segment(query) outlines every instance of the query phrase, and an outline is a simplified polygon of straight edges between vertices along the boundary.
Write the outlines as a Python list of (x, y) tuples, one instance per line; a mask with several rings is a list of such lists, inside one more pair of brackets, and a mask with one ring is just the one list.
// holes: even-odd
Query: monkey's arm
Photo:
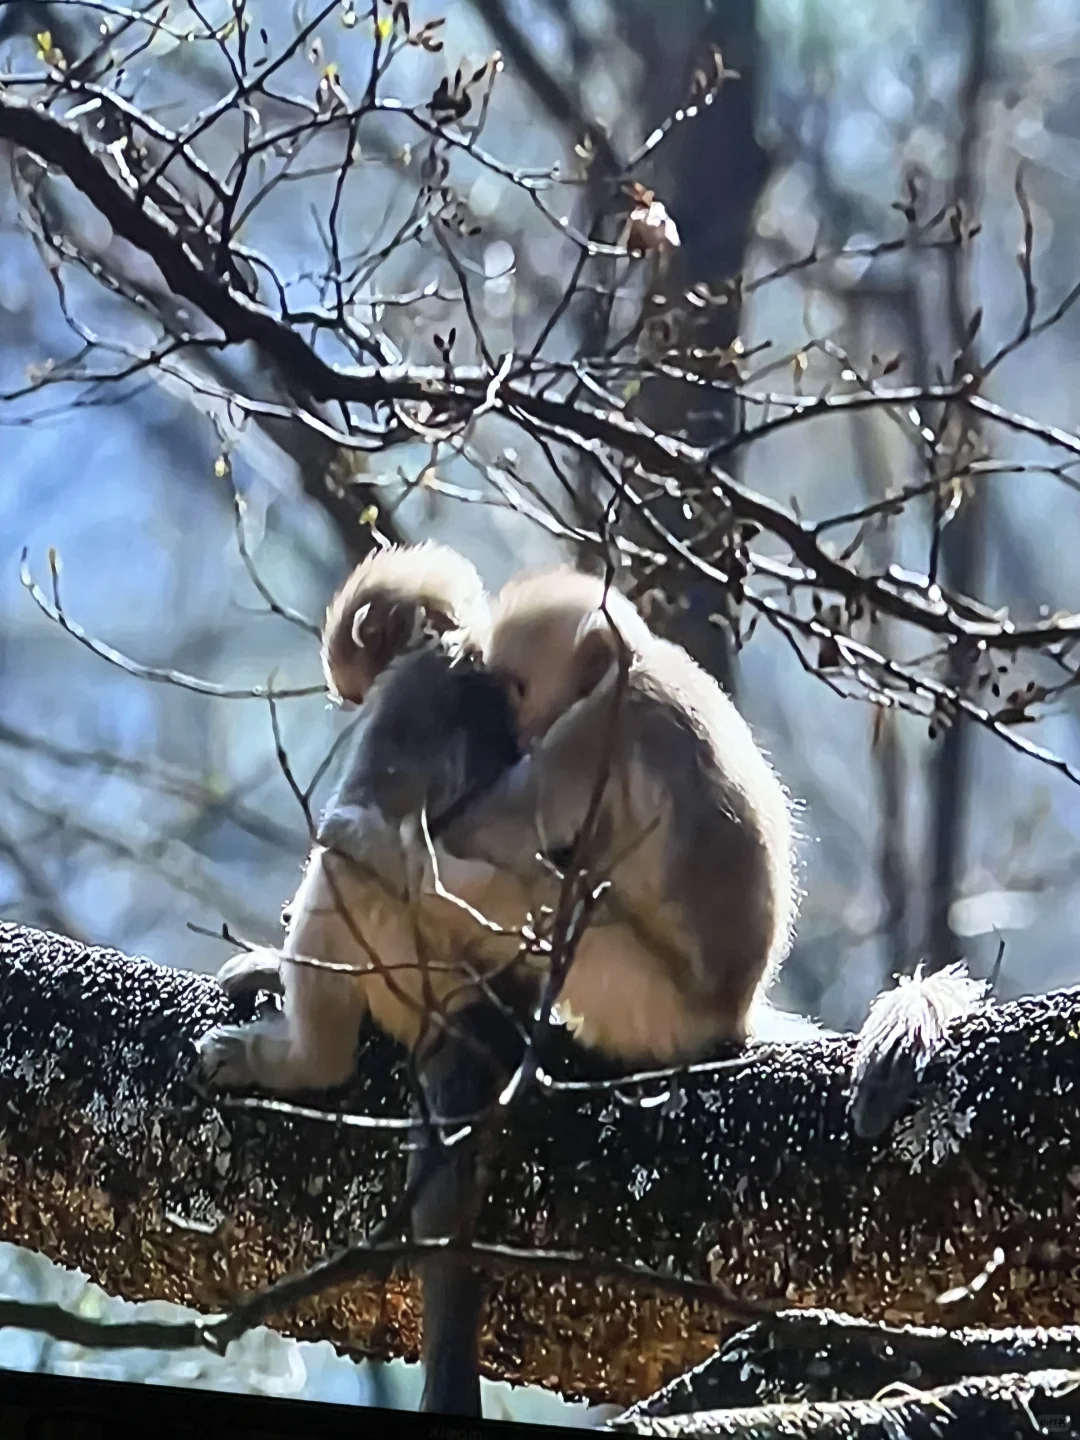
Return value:
[(407, 871), (400, 824), (387, 819), (376, 806), (338, 803), (329, 807), (321, 819), (317, 833), (317, 843), (357, 864), (370, 873), (390, 892), (401, 898), (407, 893)]
[(503, 775), (495, 785), (448, 825), (439, 837), (448, 852), (462, 859), (476, 859), (503, 865), (516, 872), (527, 874), (538, 866), (537, 857), (541, 844), (538, 823), (538, 792), (536, 772), (531, 757), (525, 757)]
[(481, 858), (529, 877), (544, 870), (538, 857), (572, 847), (586, 822), (595, 783), (608, 745), (610, 687), (604, 685), (562, 715), (533, 750), (514, 765), (460, 817), (452, 821), (440, 837), (449, 851), (464, 858)]

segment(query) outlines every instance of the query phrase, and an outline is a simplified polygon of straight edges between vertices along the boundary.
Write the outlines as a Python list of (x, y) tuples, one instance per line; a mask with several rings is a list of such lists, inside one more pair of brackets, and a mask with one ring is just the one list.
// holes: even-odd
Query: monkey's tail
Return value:
[(988, 983), (970, 978), (963, 963), (958, 962), (926, 975), (920, 962), (913, 977), (899, 976), (897, 986), (876, 996), (860, 1033), (854, 1061), (849, 1106), (854, 1129), (862, 1138), (876, 1138), (890, 1126), (913, 1095), (926, 1067), (946, 1043), (946, 1030), (951, 1021), (971, 1012), (984, 1001)]
[[(486, 997), (453, 1013), (453, 1025), (442, 1030), (417, 1055), (417, 1071), (426, 1103), (427, 1120), (418, 1127), (420, 1144), (410, 1161), (427, 1173), (413, 1206), (413, 1234), (418, 1240), (448, 1238), (470, 1242), (486, 1194), (488, 1162), (498, 1125), (492, 1110), (507, 1079), (520, 1062), (525, 1043), (514, 1016), (527, 1013), (536, 1000), (517, 993), (523, 983), (511, 973), (492, 983), (492, 991), (507, 1007), (505, 1011)], [(482, 1417), (479, 1371), (479, 1336), (487, 1292), (486, 1276), (460, 1254), (437, 1253), (424, 1257), (418, 1266), (423, 1296), (423, 1350), (425, 1381), (420, 1410), (425, 1412)], [(466, 1133), (439, 1135), (433, 1116), (451, 1131), (466, 1121)]]
[[(479, 1371), (479, 1332), (486, 1294), (485, 1278), (460, 1255), (437, 1253), (422, 1258), (416, 1266), (422, 1290), (422, 1347), (425, 1377), (420, 1410), (429, 1413), (475, 1417), (482, 1416)], [(410, 1157), (422, 1177), (412, 1216), (414, 1238), (469, 1240), (482, 1197), (483, 1173), (477, 1125), (472, 1134), (446, 1145), (429, 1123), (420, 1127), (421, 1147)], [(430, 1114), (446, 1117), (475, 1114), (489, 1102), (492, 1082), (480, 1080), (482, 1065), (465, 1047), (451, 1040), (421, 1062), (420, 1077)]]

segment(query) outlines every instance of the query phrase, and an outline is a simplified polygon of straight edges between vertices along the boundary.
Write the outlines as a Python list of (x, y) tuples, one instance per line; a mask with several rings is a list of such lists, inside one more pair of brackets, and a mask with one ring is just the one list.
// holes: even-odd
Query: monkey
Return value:
[(925, 1069), (947, 1044), (946, 1031), (951, 1021), (973, 1012), (986, 999), (988, 984), (968, 976), (962, 963), (957, 963), (927, 974), (920, 963), (913, 977), (899, 976), (897, 986), (876, 996), (858, 1038), (849, 1093), (849, 1111), (854, 1129), (859, 1138), (874, 1139), (885, 1133), (914, 1094)]
[[(446, 546), (430, 544), (381, 551), (361, 563), (328, 607), (322, 633), (321, 660), (331, 696), (362, 708), (356, 743), (319, 826), (300, 886), (290, 905), (283, 951), (258, 950), (229, 962), (217, 977), (228, 993), (281, 988), (282, 1008), (249, 1024), (216, 1026), (198, 1045), (203, 1066), (215, 1085), (259, 1085), (277, 1091), (332, 1088), (352, 1076), (359, 1029), (365, 1013), (412, 1052), (426, 1117), (448, 1121), (482, 1114), (500, 1092), (525, 1048), (517, 1019), (535, 1000), (537, 979), (514, 973), (527, 897), (513, 875), (488, 863), (435, 854), (446, 895), (418, 889), (418, 878), (434, 868), (418, 839), (418, 818), (430, 812), (434, 820), (471, 794), (481, 794), (519, 754), (507, 695), (482, 665), (489, 603), (474, 567)], [(485, 1289), (479, 1276), (459, 1257), (437, 1255), (422, 1259), (424, 1410), (480, 1415), (478, 1335)], [(407, 1183), (415, 1192), (411, 1220), (416, 1239), (435, 1239), (469, 1232), (482, 1197), (485, 1136), (482, 1125), (463, 1143), (444, 1148), (425, 1117), (409, 1160)], [(494, 934), (449, 897), (460, 897), (503, 929)], [(471, 962), (483, 973), (483, 989), (469, 977)], [(335, 970), (298, 962), (329, 962)]]
[[(449, 965), (424, 973), (417, 956), (418, 940), (429, 941), (443, 952), (462, 951), (476, 939), (476, 925), (465, 909), (428, 894), (418, 916), (408, 904), (408, 857), (401, 826), (427, 807), (436, 815), (461, 795), (483, 790), (519, 754), (505, 693), (480, 663), (488, 623), (486, 595), (473, 565), (447, 547), (430, 543), (375, 552), (359, 565), (327, 608), (320, 655), (331, 696), (362, 709), (351, 757), (322, 817), (299, 889), (291, 902), (283, 951), (259, 949), (226, 963), (218, 977), (229, 994), (275, 987), (275, 970), (286, 1001), (280, 1013), (253, 1025), (219, 1027), (200, 1042), (205, 1066), (222, 1082), (285, 1090), (333, 1088), (352, 1075), (358, 1028), (368, 1008), (383, 1029), (413, 1049), (432, 1007), (430, 989), (437, 1004), (462, 984)], [(522, 913), (519, 888), (492, 866), (439, 857), (446, 891), (491, 905), (516, 922)], [(335, 971), (287, 962), (300, 956), (355, 970), (357, 983), (343, 983)], [(366, 846), (348, 844), (352, 834), (371, 837)], [(500, 885), (512, 902), (499, 906)]]
[[(673, 1061), (699, 1053), (716, 1039), (745, 1040), (752, 1011), (763, 1029), (776, 1013), (763, 995), (791, 940), (796, 903), (790, 802), (731, 702), (683, 650), (654, 636), (628, 601), (598, 581), (569, 570), (513, 579), (496, 602), (487, 663), (509, 686), (521, 744), (532, 749), (442, 838), (449, 849), (514, 865), (522, 875), (537, 876), (537, 855), (571, 843), (583, 823), (605, 738), (598, 701), (612, 691), (619, 637), (631, 653), (626, 722), (614, 733), (609, 796), (601, 816), (606, 848), (652, 815), (662, 817), (656, 833), (611, 874), (618, 900), (645, 944), (627, 943), (625, 930), (587, 930), (565, 982), (560, 1000), (580, 1039), (619, 1059)], [(941, 1050), (949, 1021), (971, 1012), (984, 998), (986, 987), (953, 965), (933, 974), (918, 973), (876, 999), (858, 1040), (850, 1101), (854, 1129), (865, 1139), (881, 1134), (905, 1105), (930, 1060)], [(677, 939), (650, 957), (646, 938), (660, 933)], [(702, 860), (719, 871), (712, 885), (701, 873)]]
[(543, 855), (574, 845), (586, 820), (598, 771), (607, 756), (608, 775), (596, 817), (594, 863), (609, 883), (610, 906), (622, 923), (585, 929), (558, 997), (563, 1016), (581, 1043), (619, 1061), (677, 1063), (699, 1057), (721, 1041), (746, 1043), (750, 1013), (771, 981), (791, 944), (798, 901), (793, 803), (741, 715), (719, 685), (678, 645), (655, 635), (632, 603), (599, 578), (562, 568), (516, 575), (493, 602), (487, 666), (507, 686), (524, 755), (440, 832), (444, 849), (463, 858), (488, 860), (511, 870), (530, 886), (547, 884)]
[[(545, 858), (574, 848), (592, 817), (593, 863), (610, 886), (608, 907), (615, 923), (588, 926), (578, 940), (557, 996), (560, 1016), (582, 1044), (620, 1062), (679, 1063), (697, 1058), (722, 1040), (745, 1042), (752, 1013), (762, 1014), (765, 990), (792, 942), (797, 899), (792, 801), (730, 699), (681, 647), (655, 636), (630, 601), (598, 579), (562, 568), (513, 578), (495, 601), (487, 663), (509, 693), (523, 756), (470, 804), (437, 829), (445, 850), (463, 857), (488, 860), (515, 872), (530, 889), (545, 892), (551, 884)], [(593, 816), (594, 791), (604, 781)]]

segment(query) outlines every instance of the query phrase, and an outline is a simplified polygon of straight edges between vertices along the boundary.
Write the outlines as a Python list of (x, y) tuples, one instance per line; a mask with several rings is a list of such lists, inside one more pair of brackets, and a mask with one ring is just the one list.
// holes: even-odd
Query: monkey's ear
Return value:
[(582, 698), (592, 693), (602, 681), (613, 664), (617, 663), (619, 652), (619, 640), (606, 614), (601, 610), (594, 610), (585, 616), (578, 628), (575, 639), (573, 664), (575, 691)]

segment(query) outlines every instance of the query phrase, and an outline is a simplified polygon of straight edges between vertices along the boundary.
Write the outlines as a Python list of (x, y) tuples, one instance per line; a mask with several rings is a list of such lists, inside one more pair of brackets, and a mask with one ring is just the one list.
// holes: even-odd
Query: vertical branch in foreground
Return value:
[[(929, 850), (931, 868), (928, 901), (927, 957), (929, 969), (937, 970), (958, 957), (958, 942), (950, 923), (950, 909), (965, 856), (969, 807), (972, 732), (958, 714), (946, 728), (936, 760), (932, 766)], [(976, 482), (949, 521), (943, 523), (952, 490), (949, 476), (945, 475), (935, 503), (932, 559), (940, 562), (940, 583), (960, 594), (974, 594), (984, 574), (987, 543), (987, 481)], [(980, 136), (980, 112), (990, 59), (991, 27), (989, 0), (956, 0), (966, 29), (967, 57), (959, 103), (961, 122), (955, 169), (955, 198), (967, 218), (978, 199), (976, 173)], [(975, 369), (974, 340), (969, 336), (970, 298), (970, 265), (967, 247), (957, 245), (945, 253), (945, 287), (950, 341), (958, 374)], [(964, 694), (968, 685), (971, 656), (962, 646), (952, 645), (946, 682)], [(974, 416), (954, 417), (954, 423), (973, 426)], [(969, 447), (963, 438), (957, 439), (960, 454)]]

